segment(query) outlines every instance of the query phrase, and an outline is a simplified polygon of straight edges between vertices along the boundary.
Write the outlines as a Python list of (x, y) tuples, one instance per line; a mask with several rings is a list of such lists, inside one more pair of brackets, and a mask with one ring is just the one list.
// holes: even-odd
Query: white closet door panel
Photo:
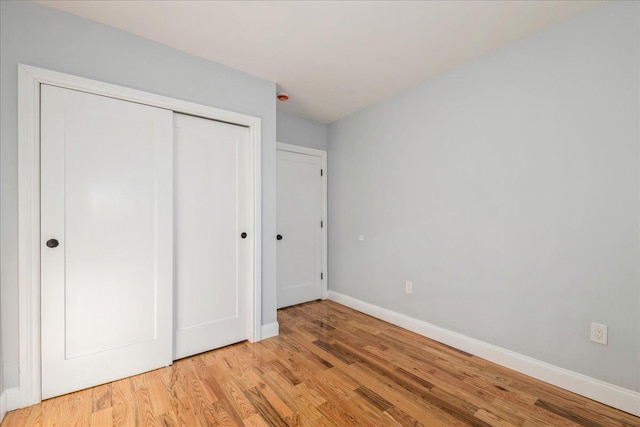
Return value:
[[(175, 297), (176, 322), (174, 359), (177, 359), (247, 339), (250, 331), (250, 270), (253, 235), (250, 220), (250, 197), (249, 131), (245, 127), (179, 114), (174, 114), (175, 156)], [(248, 234), (246, 238), (240, 237), (243, 232)]]
[[(172, 303), (172, 112), (161, 109), (76, 91), (43, 85), (41, 95), (42, 323), (42, 379), (43, 399), (171, 364)], [(55, 248), (48, 248), (45, 243), (54, 237), (61, 243)]]
[(322, 264), (322, 239), (321, 230), (322, 208), (322, 181), (320, 173), (322, 157), (279, 150), (277, 154), (277, 230), (282, 239), (277, 242), (278, 308), (280, 308), (322, 298), (321, 268)]

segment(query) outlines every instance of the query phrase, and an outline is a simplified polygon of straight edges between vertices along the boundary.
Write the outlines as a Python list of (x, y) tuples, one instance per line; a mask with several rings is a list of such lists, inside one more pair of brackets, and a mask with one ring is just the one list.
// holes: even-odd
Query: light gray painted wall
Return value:
[(1, 1), (0, 5), (1, 121), (1, 210), (0, 214), (1, 252), (2, 333), (4, 364), (4, 384), (7, 389), (18, 385), (17, 261), (17, 63), (23, 63), (177, 98), (262, 118), (262, 163), (263, 291), (263, 324), (276, 321), (275, 242), (275, 190), (276, 166), (275, 157), (276, 127), (275, 84), (115, 29), (34, 3)]
[(328, 126), (317, 122), (299, 117), (282, 111), (277, 111), (277, 141), (279, 142), (323, 150), (327, 151), (327, 136)]
[[(329, 267), (330, 289), (549, 363), (634, 390), (640, 390), (639, 161), (640, 83), (639, 2), (607, 4), (508, 46), (329, 126)], [(609, 346), (589, 342), (589, 330), (591, 320), (609, 325)], [(405, 280), (413, 280), (414, 295), (404, 294)]]

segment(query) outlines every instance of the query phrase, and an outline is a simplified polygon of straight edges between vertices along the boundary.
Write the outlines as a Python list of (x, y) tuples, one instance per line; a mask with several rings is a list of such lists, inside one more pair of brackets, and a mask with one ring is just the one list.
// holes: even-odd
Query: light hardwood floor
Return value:
[(441, 344), (329, 301), (321, 301), (283, 309), (278, 314), (281, 336), (253, 344), (245, 342), (177, 361), (169, 367), (45, 401), (41, 404), (8, 413), (2, 426), (259, 426), (528, 426), (640, 426), (640, 419)]

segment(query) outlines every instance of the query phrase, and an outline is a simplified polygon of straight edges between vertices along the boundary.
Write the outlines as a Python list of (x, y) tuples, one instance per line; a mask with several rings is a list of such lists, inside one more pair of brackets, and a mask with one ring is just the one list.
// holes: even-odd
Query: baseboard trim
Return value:
[(273, 322), (266, 324), (262, 325), (261, 332), (261, 339), (265, 339), (277, 336), (279, 335), (279, 326), (278, 322)]
[(338, 303), (411, 331), (461, 350), (492, 362), (578, 394), (640, 417), (640, 393), (632, 390), (627, 389), (514, 352), (428, 323), (357, 299), (334, 291), (329, 291), (329, 299)]
[(15, 387), (6, 390), (0, 394), (0, 423), (3, 419), (5, 414), (8, 412), (19, 408), (19, 387)]

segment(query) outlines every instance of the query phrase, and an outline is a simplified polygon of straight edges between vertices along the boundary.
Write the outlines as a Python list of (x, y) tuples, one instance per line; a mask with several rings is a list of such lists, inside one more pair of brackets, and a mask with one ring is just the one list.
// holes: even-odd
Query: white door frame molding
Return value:
[(253, 180), (252, 203), (252, 222), (255, 235), (253, 251), (253, 284), (251, 341), (259, 341), (261, 337), (261, 247), (262, 240), (261, 217), (261, 119), (250, 116), (163, 96), (26, 65), (18, 64), (18, 261), (19, 359), (19, 408), (41, 402), (40, 291), (40, 105), (40, 84), (46, 84), (90, 93), (166, 109), (172, 111), (245, 126), (249, 129), (251, 147)]
[(322, 218), (324, 222), (324, 226), (322, 229), (322, 270), (323, 274), (322, 285), (322, 299), (328, 299), (328, 225), (328, 209), (327, 202), (328, 198), (327, 187), (327, 151), (321, 150), (290, 144), (277, 142), (277, 150), (309, 155), (321, 157), (323, 173), (321, 177), (322, 187)]

